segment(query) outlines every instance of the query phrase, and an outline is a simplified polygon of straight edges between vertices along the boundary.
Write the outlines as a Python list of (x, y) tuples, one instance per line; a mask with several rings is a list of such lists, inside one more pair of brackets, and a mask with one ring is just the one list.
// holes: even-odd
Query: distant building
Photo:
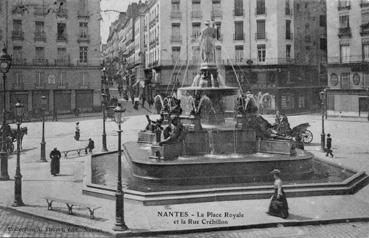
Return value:
[(327, 12), (328, 36), (328, 85), (329, 89), (328, 94), (328, 115), (355, 116), (367, 116), (369, 104), (369, 22), (369, 1), (358, 1), (340, 0), (338, 1), (328, 1)]
[(100, 45), (101, 41), (99, 15), (100, 17), (100, 0), (94, 0), (68, 1), (64, 0), (52, 1), (35, 0), (23, 1), (2, 1), (0, 3), (0, 33), (1, 47), (7, 40), (9, 53), (13, 58), (13, 65), (8, 75), (7, 86), (7, 110), (12, 110), (18, 100), (24, 104), (26, 111), (33, 112), (40, 109), (40, 97), (44, 95), (48, 98), (48, 105), (47, 110), (51, 112), (55, 110), (59, 113), (68, 113), (77, 108), (83, 111), (92, 111), (100, 109)]

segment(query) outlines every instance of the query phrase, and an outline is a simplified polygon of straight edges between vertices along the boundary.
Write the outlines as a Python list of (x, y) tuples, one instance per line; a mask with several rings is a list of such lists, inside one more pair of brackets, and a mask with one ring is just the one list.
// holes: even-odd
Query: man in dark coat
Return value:
[(330, 134), (327, 134), (327, 138), (326, 145), (327, 147), (326, 152), (326, 156), (331, 155), (332, 159), (334, 157), (332, 149), (332, 139)]
[(89, 142), (86, 148), (85, 147), (85, 152), (87, 155), (87, 149), (88, 151), (88, 152), (92, 153), (92, 151), (94, 148), (94, 141), (90, 138), (89, 137)]
[(55, 176), (60, 173), (60, 161), (61, 155), (60, 151), (56, 148), (54, 148), (52, 152), (51, 150), (50, 156), (51, 160), (51, 165), (50, 163), (51, 169), (51, 173), (54, 177)]

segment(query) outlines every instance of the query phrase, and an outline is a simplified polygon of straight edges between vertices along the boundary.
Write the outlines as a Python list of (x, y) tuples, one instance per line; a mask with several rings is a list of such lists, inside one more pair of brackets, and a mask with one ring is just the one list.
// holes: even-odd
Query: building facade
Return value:
[(369, 108), (369, 26), (369, 1), (352, 0), (352, 1), (347, 0), (345, 1), (328, 1), (327, 13), (328, 35), (328, 86), (327, 105), (328, 115), (351, 116), (366, 116)]

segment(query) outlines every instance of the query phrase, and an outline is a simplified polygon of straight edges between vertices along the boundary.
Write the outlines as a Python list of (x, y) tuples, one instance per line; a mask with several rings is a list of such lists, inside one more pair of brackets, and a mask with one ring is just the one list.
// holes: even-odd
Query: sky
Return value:
[(101, 27), (102, 43), (105, 44), (108, 37), (109, 31), (109, 27), (113, 21), (115, 21), (118, 17), (119, 13), (115, 12), (104, 12), (104, 10), (126, 11), (128, 5), (132, 2), (138, 2), (138, 0), (101, 0), (101, 11), (102, 9), (101, 15), (103, 19), (101, 23)]

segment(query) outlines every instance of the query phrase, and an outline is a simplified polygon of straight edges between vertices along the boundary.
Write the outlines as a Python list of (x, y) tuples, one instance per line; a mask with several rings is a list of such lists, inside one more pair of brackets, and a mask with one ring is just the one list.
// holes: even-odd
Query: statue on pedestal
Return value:
[(217, 31), (215, 27), (210, 26), (210, 21), (206, 21), (205, 24), (206, 27), (201, 31), (200, 38), (200, 49), (201, 63), (215, 63), (215, 41), (217, 37)]

